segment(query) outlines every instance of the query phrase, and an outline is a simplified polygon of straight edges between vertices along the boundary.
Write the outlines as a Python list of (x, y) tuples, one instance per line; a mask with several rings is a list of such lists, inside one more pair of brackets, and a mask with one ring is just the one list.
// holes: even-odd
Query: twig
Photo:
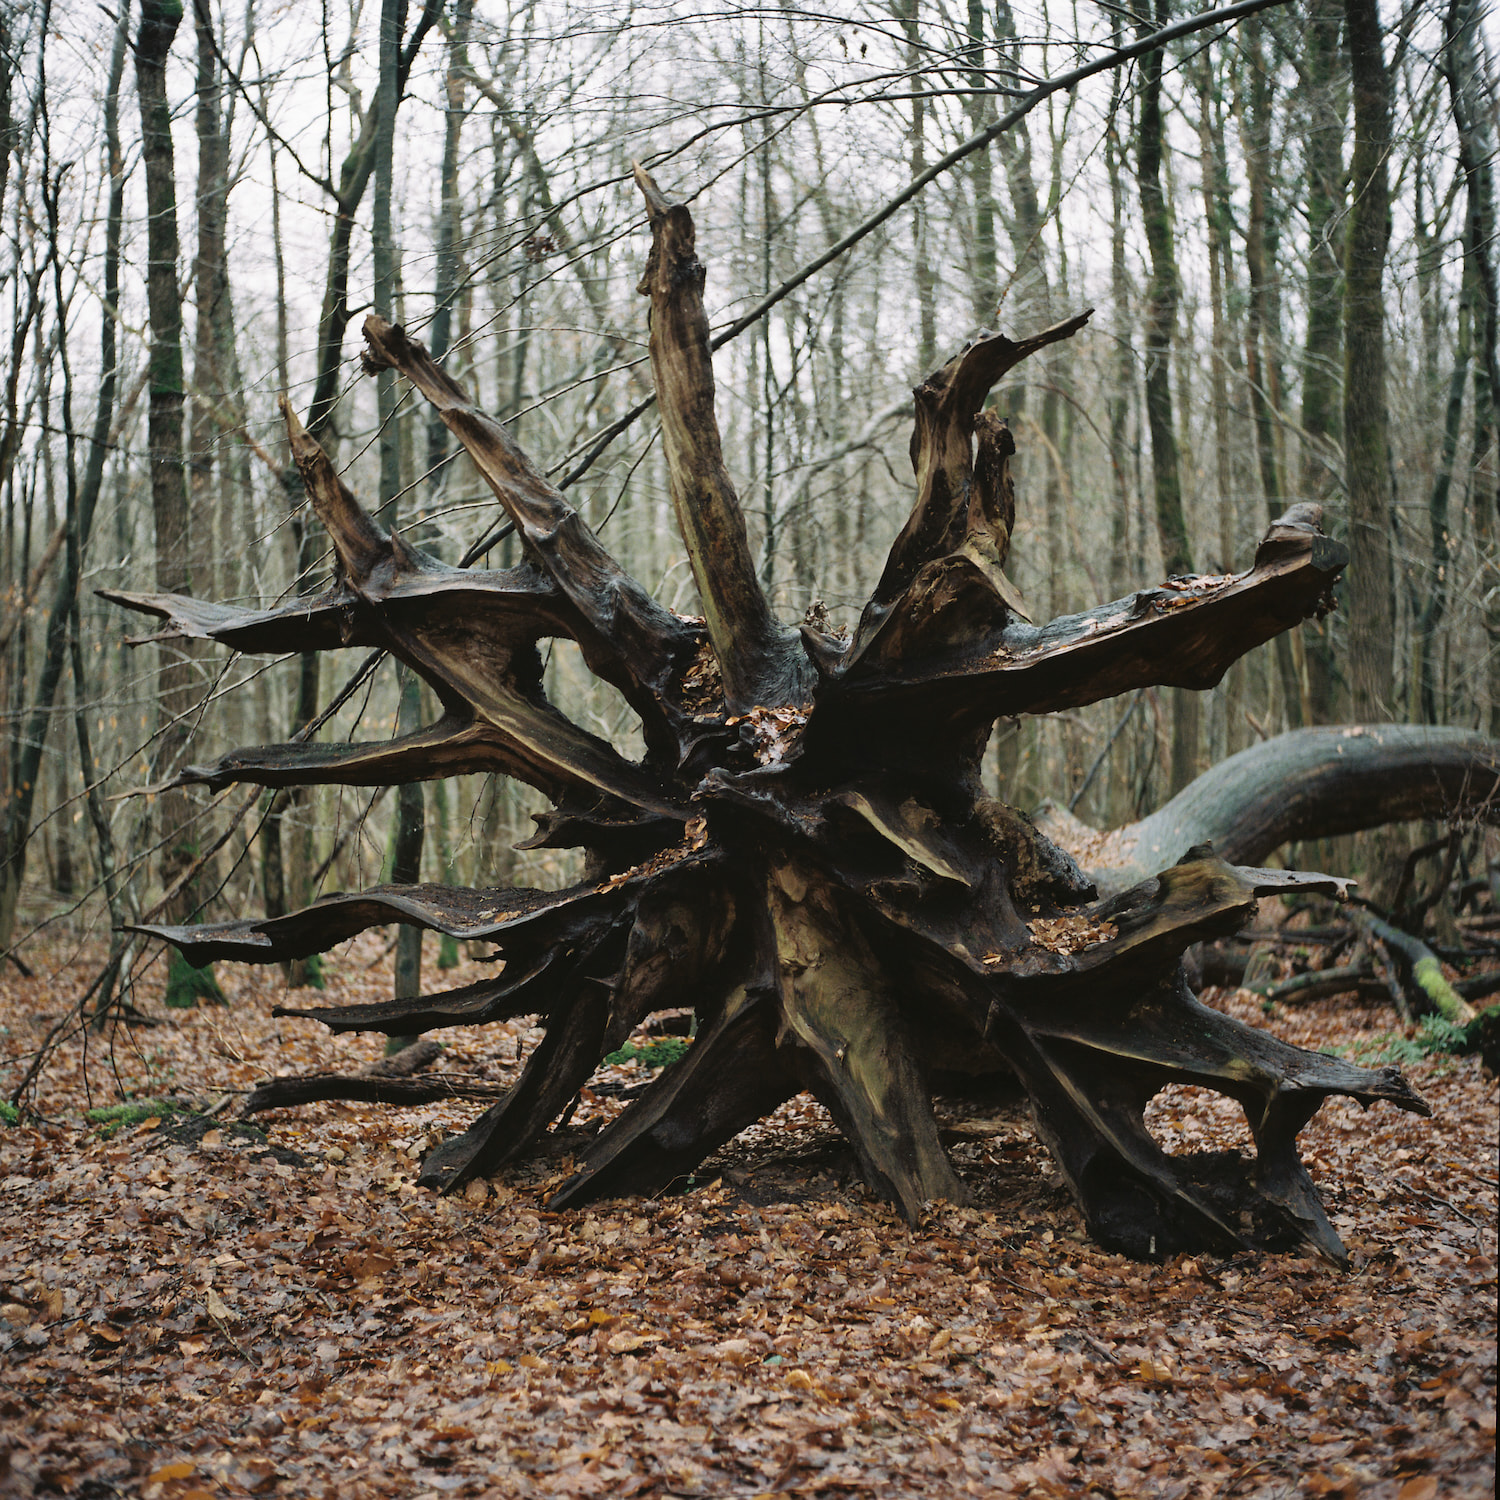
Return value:
[(11, 1094), (10, 1101), (15, 1106), (40, 1072), (58, 1037), (70, 1024), (80, 1022), (89, 1002), (102, 985), (112, 984), (114, 976), (118, 971), (121, 950), (115, 950), (82, 996), (51, 1029), (38, 1047), (26, 1072)]
[(1072, 812), (1087, 793), (1123, 731), (1134, 714), (1141, 700), (1144, 690), (1137, 690), (1106, 743), (1100, 752), (1080, 786), (1070, 799), (1068, 805), (1068, 811)]
[(309, 888), (316, 891), (354, 834), (361, 829), (375, 807), (390, 789), (388, 784), (376, 789), (360, 816), (339, 835), (326, 859), (319, 866), (309, 883)]
[(1490, 1226), (1474, 1219), (1447, 1198), (1416, 1188), (1398, 1179), (1398, 1185), (1410, 1195), (1445, 1207), (1478, 1231), (1482, 1231)]

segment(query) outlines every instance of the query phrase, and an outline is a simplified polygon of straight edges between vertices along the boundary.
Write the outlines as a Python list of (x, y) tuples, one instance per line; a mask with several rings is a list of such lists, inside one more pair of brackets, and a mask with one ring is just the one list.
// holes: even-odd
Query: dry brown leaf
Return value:
[[(1091, 1246), (1023, 1111), (987, 1104), (985, 1132), (944, 1132), (974, 1206), (933, 1206), (915, 1232), (866, 1194), (821, 1105), (793, 1098), (762, 1134), (726, 1145), (711, 1167), (717, 1185), (554, 1215), (544, 1185), (582, 1140), (572, 1134), (546, 1168), (514, 1168), (489, 1183), (485, 1210), (411, 1188), (406, 1148), (465, 1129), (474, 1108), (440, 1104), (389, 1116), (352, 1103), (269, 1117), (272, 1143), (308, 1163), (294, 1166), (231, 1139), (217, 1153), (145, 1135), (1, 1128), (0, 1339), (13, 1388), (46, 1395), (1, 1411), (17, 1493), (43, 1493), (54, 1476), (100, 1476), (131, 1495), (175, 1452), (197, 1468), (157, 1490), (163, 1499), (251, 1493), (399, 1500), (428, 1491), (609, 1495), (785, 1493), (914, 1496), (1180, 1493), (1211, 1487), (1249, 1498), (1298, 1488), (1309, 1473), (1332, 1495), (1354, 1482), (1398, 1500), (1492, 1500), (1495, 1241), (1494, 1086), (1469, 1059), (1414, 1070), (1445, 1126), (1440, 1153), (1425, 1122), (1336, 1105), (1318, 1113), (1301, 1136), (1315, 1176), (1340, 1183), (1334, 1214), (1355, 1262), (1347, 1275), (1293, 1256), (1184, 1256), (1150, 1267)], [(207, 1022), (234, 1028), (234, 1053), (304, 1072), (379, 1053), (379, 1036), (330, 1039), (316, 1023), (269, 1016), (285, 995), (279, 971), (223, 966), (230, 1011), (174, 1013), (149, 1039), (156, 1063), (216, 1094), (250, 1087), (255, 1066), (223, 1055)], [(1254, 1151), (1240, 1108), (1219, 1096), (1186, 1089), (1157, 1096), (1147, 1122), (1165, 1151)], [(1253, 998), (1215, 994), (1209, 1002), (1311, 1049), (1347, 1047), (1390, 1027), (1380, 1010), (1341, 999), (1263, 1018)], [(114, 1089), (105, 1048), (63, 1049), (38, 1101), (45, 1118), (81, 1119), (87, 1084)], [(335, 956), (326, 1004), (387, 999), (391, 965), (377, 933)], [(512, 1081), (544, 1028), (521, 1017), (466, 1043), (465, 1063)], [(0, 1051), (20, 1052), (50, 1003), (41, 985), (0, 969)], [(572, 1122), (590, 1132), (611, 1120), (619, 1101), (591, 1086)], [(141, 1057), (117, 1047), (123, 1084), (141, 1097), (151, 1085)], [(446, 986), (489, 976), (494, 967), (466, 957)], [(209, 1286), (236, 1321), (202, 1319)], [(119, 1400), (137, 1387), (161, 1393), (149, 1404)], [(378, 1190), (399, 1172), (399, 1198)]]
[(606, 1347), (610, 1353), (617, 1354), (628, 1353), (662, 1341), (659, 1335), (620, 1332), (607, 1339)]
[(162, 1483), (189, 1478), (196, 1472), (196, 1465), (190, 1461), (179, 1461), (164, 1466), (149, 1474), (146, 1479), (146, 1483)]
[(1435, 1500), (1439, 1491), (1438, 1481), (1433, 1475), (1422, 1475), (1406, 1481), (1398, 1492), (1396, 1500)]

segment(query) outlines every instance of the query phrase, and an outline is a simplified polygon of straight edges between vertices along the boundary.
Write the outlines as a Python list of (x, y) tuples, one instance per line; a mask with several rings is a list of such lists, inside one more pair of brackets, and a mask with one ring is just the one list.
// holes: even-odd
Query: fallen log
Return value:
[(1435, 1013), (1456, 1026), (1469, 1026), (1476, 1018), (1476, 1011), (1453, 987), (1443, 974), (1440, 961), (1430, 948), (1419, 939), (1386, 922), (1368, 910), (1356, 909), (1354, 919), (1368, 937), (1379, 943), (1394, 959), (1394, 965), (1402, 981), (1409, 1009), (1416, 1014)]
[(1460, 996), (1470, 1003), (1486, 998), (1500, 991), (1500, 968), (1491, 972), (1471, 977), (1458, 982), (1453, 986)]
[(1260, 864), (1287, 842), (1337, 836), (1397, 822), (1423, 819), (1500, 824), (1500, 743), (1470, 730), (1438, 726), (1354, 725), (1297, 729), (1257, 744), (1217, 764), (1148, 817), (1106, 833), (1092, 828), (1053, 802), (1037, 813), (1038, 827), (1075, 857), (1102, 890), (1124, 889), (1194, 846), (1209, 843), (1229, 862)]
[(453, 1099), (496, 1099), (506, 1095), (507, 1086), (482, 1080), (445, 1075), (419, 1079), (381, 1076), (369, 1073), (344, 1074), (324, 1073), (271, 1079), (258, 1085), (245, 1100), (241, 1113), (246, 1116), (272, 1109), (289, 1108), (311, 1103), (336, 1100), (404, 1106), (424, 1104)]
[(1251, 991), (1261, 996), (1266, 1002), (1276, 1004), (1303, 1004), (1349, 992), (1357, 992), (1363, 997), (1385, 994), (1385, 988), (1367, 964), (1310, 971), (1276, 983), (1250, 986)]

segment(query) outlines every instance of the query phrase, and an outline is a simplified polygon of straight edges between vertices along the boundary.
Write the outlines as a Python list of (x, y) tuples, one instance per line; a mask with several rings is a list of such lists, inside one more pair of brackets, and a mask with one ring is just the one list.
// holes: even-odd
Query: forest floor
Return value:
[[(76, 1035), (51, 1058), (36, 1099), (46, 1123), (0, 1127), (0, 1493), (191, 1500), (222, 1496), (561, 1496), (968, 1495), (1493, 1497), (1495, 1490), (1497, 1088), (1475, 1058), (1427, 1058), (1407, 1068), (1434, 1119), (1332, 1101), (1303, 1132), (1303, 1149), (1353, 1261), (1347, 1273), (1310, 1259), (1254, 1254), (1138, 1264), (1095, 1247), (1020, 1107), (1001, 1111), (953, 1148), (973, 1206), (936, 1206), (914, 1231), (869, 1196), (825, 1114), (805, 1098), (727, 1148), (680, 1194), (551, 1214), (542, 1205), (577, 1144), (616, 1103), (587, 1096), (549, 1161), (445, 1200), (413, 1186), (421, 1151), (482, 1106), (319, 1104), (237, 1120), (242, 1093), (268, 1074), (352, 1068), (377, 1056), (378, 1038), (331, 1036), (314, 1022), (271, 1018), (285, 994), (279, 971), (220, 967), (229, 1006), (162, 1012), (158, 962), (136, 997), (155, 1023)], [(78, 1001), (95, 956), (29, 945), (36, 978), (0, 981), (0, 1058), (24, 1058)], [(1393, 1031), (1390, 1011), (1348, 1000), (1265, 1016), (1248, 993), (1209, 991), (1209, 1002), (1306, 1046), (1371, 1050)], [(1248, 1145), (1242, 1121), (1218, 1095), (1177, 1090), (1154, 1101), (1151, 1126), (1170, 1150)], [(535, 1033), (519, 1023), (439, 1036), (449, 1048), (436, 1067), (506, 1081)], [(350, 1002), (389, 994), (390, 962), (377, 933), (335, 954), (326, 996), (298, 992), (293, 1003)], [(85, 1116), (124, 1097), (221, 1108), (195, 1117), (152, 1107), (151, 1117), (116, 1129)], [(616, 1081), (644, 1076), (634, 1061), (609, 1071)], [(15, 1062), (0, 1067), (4, 1097), (20, 1075)], [(447, 983), (485, 972), (466, 958)]]

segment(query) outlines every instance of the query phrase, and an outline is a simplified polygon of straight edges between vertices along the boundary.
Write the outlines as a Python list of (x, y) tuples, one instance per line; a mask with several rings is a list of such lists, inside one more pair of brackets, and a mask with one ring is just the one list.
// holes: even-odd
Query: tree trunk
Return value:
[[(148, 440), (158, 588), (192, 593), (192, 527), (184, 448), (185, 389), (182, 310), (177, 271), (180, 248), (170, 106), (166, 92), (166, 62), (183, 13), (179, 0), (143, 0), (135, 57), (142, 126), (142, 153), (148, 217), (147, 252), (147, 298), (150, 327)], [(195, 696), (192, 642), (162, 642), (156, 694), (160, 719), (153, 762), (170, 779), (186, 751)], [(157, 797), (157, 827), (162, 843), (160, 871), (164, 887), (177, 890), (168, 903), (168, 913), (181, 919), (195, 913), (199, 899), (194, 881), (179, 884), (198, 856), (189, 804), (175, 782)], [(191, 1007), (199, 998), (222, 999), (207, 966), (183, 965), (174, 956), (167, 978), (168, 1004)]]
[(191, 568), (198, 588), (207, 596), (219, 592), (216, 569), (214, 472), (221, 420), (217, 408), (225, 398), (228, 372), (222, 354), (233, 345), (233, 314), (226, 263), (229, 145), (221, 124), (222, 88), (208, 0), (196, 0), (197, 88), (196, 132), (198, 145), (197, 244), (194, 277), (197, 304), (194, 347), (194, 393), (191, 412), (189, 465), (192, 551)]
[(1496, 134), (1482, 67), (1481, 7), (1472, 0), (1458, 0), (1448, 9), (1445, 25), (1445, 59), (1453, 117), (1459, 141), (1459, 163), (1465, 179), (1466, 205), (1464, 237), (1465, 293), (1472, 309), (1472, 336), (1475, 347), (1474, 414), (1470, 476), (1474, 534), (1480, 554), (1480, 588), (1489, 643), (1486, 671), (1491, 734), (1500, 734), (1500, 488), (1494, 458), (1500, 436), (1500, 278), (1496, 269), (1497, 221), (1494, 178)]
[[(399, 57), (405, 0), (382, 0), (379, 33), (379, 91), (373, 108), (379, 113), (374, 142), (374, 192), (372, 223), (375, 315), (386, 320), (393, 319), (397, 278), (397, 257), (392, 220), (395, 125), (401, 94)], [(394, 535), (400, 526), (402, 483), (401, 442), (402, 420), (398, 414), (394, 371), (377, 372), (381, 506), (377, 513)], [(390, 879), (403, 885), (420, 881), (425, 828), (424, 802), (421, 784), (413, 780), (399, 786), (391, 840)], [(395, 999), (410, 999), (420, 993), (422, 947), (420, 930), (404, 925), (397, 932), (394, 977)], [(398, 734), (408, 735), (419, 729), (421, 718), (420, 681), (405, 665), (398, 665)], [(416, 1038), (393, 1036), (387, 1050), (396, 1051)]]
[[(148, 211), (147, 294), (151, 330), (148, 438), (158, 588), (191, 594), (189, 515), (183, 444), (184, 376), (181, 305), (177, 275), (179, 252), (175, 172), (170, 112), (165, 86), (166, 61), (182, 12), (175, 0), (142, 0), (141, 25), (135, 53), (142, 133), (142, 153)], [(158, 676), (160, 712), (165, 724), (158, 743), (157, 763), (170, 771), (186, 740), (185, 717), (192, 704), (191, 665), (186, 645), (164, 642)], [(171, 842), (163, 863), (163, 879), (169, 881), (187, 861), (180, 843), (186, 806), (181, 796), (163, 797), (159, 825)]]
[[(58, 541), (65, 543), (63, 572), (54, 591), (37, 690), (15, 767), (4, 819), (0, 862), (0, 953), (10, 949), (13, 940), (16, 907), (25, 873), (35, 794), (54, 700), (61, 679), (70, 631), (75, 628), (78, 589), (104, 474), (118, 375), (115, 310), (118, 306), (125, 170), (119, 139), (119, 100), (128, 40), (128, 13), (123, 10), (116, 28), (104, 105), (106, 164), (110, 179), (102, 279), (105, 306), (100, 335), (100, 381), (87, 461), (73, 513), (66, 518)], [(8, 61), (0, 64), (0, 77), (7, 77)], [(12, 380), (19, 372), (20, 360), (13, 367)], [(84, 694), (82, 683), (75, 683), (78, 694)]]
[[(1245, 332), (1245, 367), (1255, 438), (1255, 447), (1268, 519), (1280, 514), (1286, 502), (1275, 427), (1280, 395), (1271, 351), (1271, 308), (1275, 275), (1272, 134), (1274, 78), (1264, 54), (1263, 18), (1249, 17), (1242, 32), (1248, 75), (1236, 99), (1249, 186), (1249, 201), (1245, 233), (1245, 263), (1249, 292)], [(1303, 724), (1302, 690), (1294, 659), (1292, 634), (1279, 635), (1274, 644), (1285, 723), (1294, 727)]]
[[(929, 370), (936, 359), (936, 276), (932, 266), (928, 245), (927, 214), (924, 206), (919, 203), (914, 206), (912, 217), (914, 280), (918, 306), (918, 361), (920, 369)], [(906, 40), (906, 63), (916, 96), (912, 99), (908, 138), (909, 164), (914, 181), (926, 168), (925, 118), (926, 102), (918, 86), (922, 57), (920, 25), (920, 0), (897, 0), (894, 9)]]
[(1288, 842), (1338, 836), (1401, 821), (1473, 819), (1500, 822), (1500, 743), (1471, 730), (1417, 726), (1325, 726), (1290, 732), (1250, 747), (1213, 767), (1149, 817), (1103, 834), (1050, 803), (1037, 816), (1043, 830), (1073, 855), (1102, 890), (1117, 891), (1144, 880), (1191, 849), (1211, 844), (1217, 855), (1235, 864), (1260, 864)]
[[(1161, 97), (1163, 56), (1159, 49), (1143, 57), (1137, 141), (1137, 176), (1143, 221), (1151, 257), (1145, 336), (1145, 402), (1150, 433), (1155, 514), (1164, 570), (1170, 575), (1191, 575), (1193, 563), (1183, 505), (1171, 386), (1171, 359), (1179, 291), (1168, 204), (1160, 179), (1165, 146)], [(1187, 785), (1196, 775), (1200, 726), (1199, 699), (1181, 691), (1173, 695), (1173, 727), (1170, 783), (1174, 792)], [(1156, 0), (1156, 27), (1163, 27), (1168, 19), (1168, 0)], [(1142, 14), (1137, 27), (1138, 38), (1151, 34), (1151, 24)]]
[[(992, 326), (996, 322), (999, 296), (995, 226), (995, 207), (992, 160), (987, 149), (974, 153), (972, 172), (974, 203), (971, 288), (974, 326), (981, 329)], [(985, 69), (986, 49), (984, 0), (968, 0), (966, 60), (969, 64), (968, 80), (970, 88), (969, 122), (971, 133), (977, 133), (985, 123), (985, 115), (994, 111), (984, 91), (989, 80)]]
[[(642, 289), (651, 296), (651, 352), (676, 509), (706, 609), (701, 621), (666, 611), (617, 565), (560, 493), (422, 346), (377, 316), (365, 322), (367, 371), (395, 370), (436, 408), (516, 526), (525, 558), (496, 573), (452, 569), (375, 525), (287, 405), (292, 452), (338, 557), (333, 588), (266, 610), (233, 609), (180, 596), (110, 596), (167, 621), (167, 631), (251, 651), (381, 645), (426, 680), (443, 706), (435, 724), (394, 740), (248, 747), (184, 772), (185, 782), (385, 785), (473, 772), (514, 774), (553, 800), (531, 845), (583, 849), (590, 875), (564, 891), (397, 884), (330, 898), (277, 919), (148, 928), (194, 958), (293, 959), (391, 921), (497, 944), (506, 963), (493, 978), (433, 996), (311, 1011), (336, 1029), (403, 1035), (540, 1013), (547, 1029), (510, 1092), (424, 1162), (423, 1181), (450, 1191), (533, 1150), (604, 1058), (655, 1010), (691, 1005), (698, 1020), (693, 1044), (592, 1141), (553, 1204), (665, 1187), (802, 1088), (817, 1094), (852, 1144), (869, 1184), (915, 1222), (927, 1201), (966, 1194), (937, 1137), (930, 1074), (1018, 1078), (1091, 1232), (1113, 1248), (1153, 1258), (1198, 1245), (1305, 1247), (1338, 1262), (1344, 1252), (1294, 1151), (1297, 1132), (1330, 1093), (1427, 1109), (1396, 1071), (1373, 1072), (1283, 1044), (1203, 1007), (1185, 986), (1179, 956), (1195, 941), (1239, 930), (1262, 893), (1342, 889), (1327, 876), (1234, 867), (1200, 850), (1124, 896), (1101, 900), (1075, 863), (1020, 813), (983, 795), (979, 764), (997, 717), (1071, 709), (1154, 683), (1203, 690), (1240, 655), (1323, 606), (1348, 554), (1296, 510), (1270, 528), (1249, 569), (1233, 577), (1184, 578), (1039, 627), (1026, 620), (1004, 568), (1015, 514), (1011, 432), (983, 402), (1020, 360), (1080, 331), (1088, 313), (1022, 340), (983, 334), (916, 390), (915, 503), (851, 638), (779, 627), (758, 587), (734, 490), (722, 464), (692, 219), (637, 168), (654, 240)], [(1166, 1157), (1144, 1127), (1144, 1105), (1173, 1081), (1214, 1087), (1244, 1105), (1259, 1149), (1255, 1162)], [(618, 688), (641, 718), (647, 753), (634, 763), (560, 714), (543, 695), (539, 640), (572, 638), (592, 671)]]
[[(1302, 380), (1300, 481), (1301, 499), (1331, 507), (1335, 501), (1341, 424), (1339, 402), (1341, 330), (1340, 321), (1342, 266), (1335, 230), (1344, 208), (1343, 126), (1347, 89), (1339, 47), (1341, 9), (1336, 0), (1314, 0), (1309, 11), (1304, 62), (1307, 101), (1306, 200), (1308, 247), (1306, 290), (1307, 317), (1301, 363)], [(1326, 723), (1334, 716), (1335, 672), (1330, 621), (1304, 625), (1312, 722)]]
[(1383, 271), (1390, 232), (1390, 198), (1386, 163), (1391, 147), (1390, 90), (1376, 0), (1345, 0), (1345, 27), (1353, 90), (1354, 144), (1350, 167), (1352, 200), (1346, 230), (1343, 317), (1345, 351), (1343, 420), (1351, 555), (1347, 595), (1350, 682), (1353, 718), (1366, 721), (1385, 720), (1392, 715), (1394, 635), (1390, 538), (1391, 487), (1385, 379)]

